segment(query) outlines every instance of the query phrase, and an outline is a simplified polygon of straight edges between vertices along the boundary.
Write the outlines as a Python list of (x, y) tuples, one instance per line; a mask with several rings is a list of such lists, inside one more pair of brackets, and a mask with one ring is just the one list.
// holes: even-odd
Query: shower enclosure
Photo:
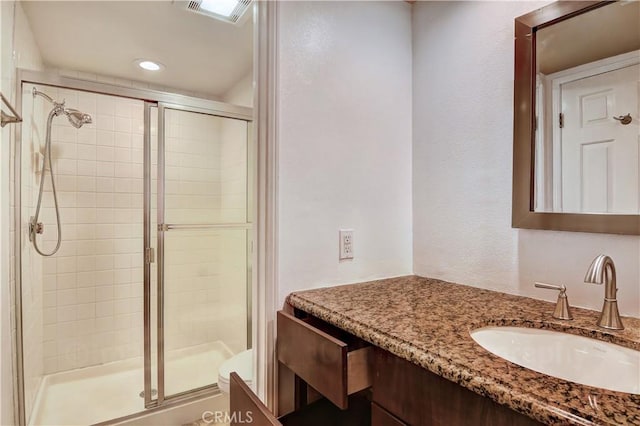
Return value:
[[(15, 160), (15, 193), (16, 225), (21, 237), (16, 239), (17, 287), (16, 307), (19, 408), (22, 424), (98, 424), (217, 394), (217, 368), (226, 359), (251, 345), (251, 277), (253, 157), (251, 143), (252, 109), (182, 95), (66, 78), (22, 70), (19, 75), (23, 124), (18, 131)], [(50, 133), (46, 129), (51, 103), (33, 95), (35, 89), (56, 102), (66, 102), (60, 113), (72, 117), (50, 121)], [(45, 255), (55, 250), (60, 235), (59, 250), (48, 257), (38, 254), (35, 243)], [(40, 182), (44, 181), (42, 196), (38, 197)], [(31, 220), (38, 208), (39, 220)]]

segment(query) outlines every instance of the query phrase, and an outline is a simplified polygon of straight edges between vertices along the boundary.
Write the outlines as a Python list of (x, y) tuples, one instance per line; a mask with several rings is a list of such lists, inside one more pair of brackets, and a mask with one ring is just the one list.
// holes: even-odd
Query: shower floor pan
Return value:
[[(35, 403), (29, 425), (54, 425), (58, 426), (89, 425), (110, 420), (144, 411), (144, 399), (140, 396), (143, 389), (143, 361), (140, 357), (89, 367), (47, 375), (43, 379)], [(169, 351), (165, 356), (165, 387), (167, 395), (216, 383), (219, 365), (233, 354), (224, 343), (219, 341), (177, 350)]]

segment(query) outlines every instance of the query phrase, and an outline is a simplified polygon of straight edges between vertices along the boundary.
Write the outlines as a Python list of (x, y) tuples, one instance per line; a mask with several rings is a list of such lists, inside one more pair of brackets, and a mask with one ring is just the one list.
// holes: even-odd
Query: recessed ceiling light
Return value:
[(164, 68), (162, 64), (152, 61), (144, 59), (140, 59), (135, 61), (136, 64), (141, 68), (145, 70), (152, 71), (158, 71)]

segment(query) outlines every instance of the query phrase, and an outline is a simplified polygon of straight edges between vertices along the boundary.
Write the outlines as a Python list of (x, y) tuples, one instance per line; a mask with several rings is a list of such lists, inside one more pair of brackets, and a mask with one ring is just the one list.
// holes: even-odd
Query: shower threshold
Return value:
[[(34, 406), (29, 425), (88, 425), (106, 421), (144, 411), (144, 402), (140, 395), (143, 384), (143, 357), (138, 357), (120, 361), (47, 375), (43, 377)], [(217, 382), (218, 369), (221, 363), (233, 355), (230, 349), (220, 341), (180, 349), (168, 351), (165, 356), (165, 393), (169, 395), (212, 384)]]

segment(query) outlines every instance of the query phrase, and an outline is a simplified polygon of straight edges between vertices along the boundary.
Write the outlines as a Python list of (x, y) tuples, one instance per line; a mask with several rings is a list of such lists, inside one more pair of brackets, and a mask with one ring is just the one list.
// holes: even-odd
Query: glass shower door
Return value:
[(246, 348), (248, 343), (248, 318), (249, 250), (251, 225), (248, 210), (249, 178), (248, 122), (175, 106), (160, 104), (158, 110), (158, 219), (157, 247), (158, 251), (157, 318), (158, 404), (167, 398), (215, 385), (220, 363)]

